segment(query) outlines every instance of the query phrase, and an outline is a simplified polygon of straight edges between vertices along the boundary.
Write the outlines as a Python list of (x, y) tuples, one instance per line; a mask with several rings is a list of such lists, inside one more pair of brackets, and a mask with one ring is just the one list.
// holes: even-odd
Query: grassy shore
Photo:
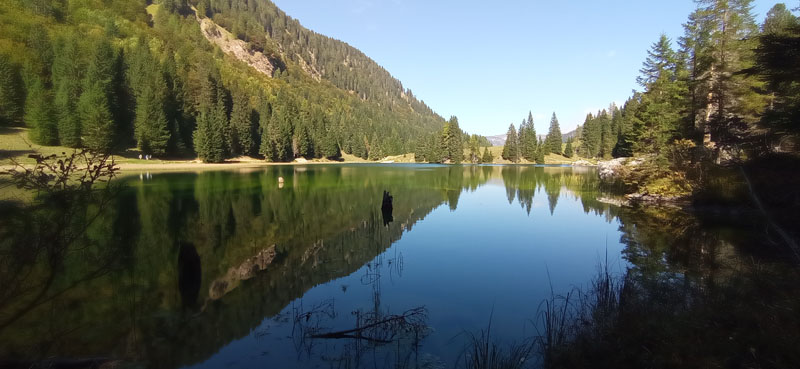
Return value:
[[(242, 168), (278, 165), (316, 164), (373, 163), (415, 163), (415, 157), (413, 153), (385, 157), (377, 161), (366, 160), (349, 154), (343, 154), (341, 160), (335, 161), (325, 159), (299, 160), (288, 163), (270, 163), (258, 158), (242, 157), (230, 159), (223, 163), (204, 163), (198, 159), (174, 158), (156, 158), (149, 160), (139, 159), (140, 152), (135, 149), (129, 149), (112, 157), (122, 171), (191, 171)], [(0, 170), (10, 169), (12, 160), (22, 164), (34, 164), (35, 160), (27, 156), (35, 154), (40, 154), (45, 156), (62, 154), (72, 152), (72, 148), (60, 146), (43, 146), (35, 144), (28, 138), (28, 129), (15, 127), (0, 127)], [(582, 159), (577, 157), (567, 158), (561, 155), (550, 154), (545, 157), (546, 164), (569, 164)], [(489, 147), (490, 151), (495, 158), (493, 164), (514, 164), (501, 158), (502, 146)], [(533, 164), (535, 163), (523, 160), (516, 164)], [(464, 156), (469, 156), (467, 151)]]

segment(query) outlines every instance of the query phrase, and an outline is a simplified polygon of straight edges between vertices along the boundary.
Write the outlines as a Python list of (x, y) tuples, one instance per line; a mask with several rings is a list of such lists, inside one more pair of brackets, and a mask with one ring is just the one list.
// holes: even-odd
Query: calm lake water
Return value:
[[(357, 165), (310, 165), (192, 173), (142, 173), (121, 178), (122, 188), (107, 206), (89, 205), (87, 212), (103, 209), (80, 239), (81, 246), (58, 255), (57, 272), (49, 273), (41, 260), (26, 269), (26, 278), (5, 276), (20, 292), (0, 304), (0, 358), (35, 361), (44, 358), (108, 358), (153, 368), (226, 368), (431, 367), (452, 367), (462, 355), (468, 335), (491, 326), (491, 335), (506, 343), (525, 340), (537, 334), (537, 314), (543, 299), (589, 284), (602, 264), (619, 276), (646, 269), (683, 276), (707, 273), (704, 264), (710, 259), (718, 265), (738, 258), (736, 250), (706, 236), (732, 232), (698, 225), (687, 215), (663, 221), (606, 203), (594, 168), (511, 166)], [(408, 324), (383, 331), (347, 331), (409, 312)], [(393, 196), (391, 211), (381, 211), (384, 190)], [(703, 250), (694, 247), (699, 235), (705, 235)], [(336, 332), (345, 337), (317, 337)], [(677, 244), (680, 252), (666, 252)]]

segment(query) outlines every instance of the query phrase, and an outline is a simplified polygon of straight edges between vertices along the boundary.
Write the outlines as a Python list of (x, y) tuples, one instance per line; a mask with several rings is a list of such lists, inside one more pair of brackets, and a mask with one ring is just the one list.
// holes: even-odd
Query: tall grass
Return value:
[(588, 287), (582, 288), (576, 287), (564, 295), (557, 295), (551, 290), (551, 296), (540, 304), (534, 326), (538, 334), (533, 341), (544, 368), (558, 367), (564, 356), (573, 346), (585, 343), (597, 342), (616, 326), (620, 315), (625, 281), (611, 272), (607, 262), (600, 265), (597, 275), (593, 278)]
[(516, 369), (532, 367), (542, 367), (547, 368), (564, 366), (564, 360), (569, 357), (570, 350), (576, 345), (588, 344), (608, 334), (617, 324), (621, 310), (624, 285), (624, 280), (613, 274), (610, 270), (607, 262), (600, 265), (597, 274), (589, 285), (583, 288), (577, 287), (564, 294), (556, 294), (551, 287), (551, 295), (539, 305), (533, 324), (537, 335), (520, 343), (514, 343), (504, 346), (497, 343), (491, 336), (491, 318), (488, 328), (477, 334), (469, 334), (468, 342), (462, 355), (464, 367), (470, 369)]
[(509, 344), (506, 349), (491, 338), (491, 320), (489, 327), (478, 334), (471, 333), (462, 357), (464, 362), (464, 367), (468, 369), (520, 369), (525, 368), (528, 363), (534, 347), (531, 342), (515, 343)]

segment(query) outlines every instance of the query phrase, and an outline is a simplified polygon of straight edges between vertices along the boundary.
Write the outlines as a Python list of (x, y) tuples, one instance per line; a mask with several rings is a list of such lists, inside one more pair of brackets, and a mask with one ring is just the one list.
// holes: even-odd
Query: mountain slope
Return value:
[(308, 74), (328, 80), (340, 89), (352, 92), (363, 99), (377, 102), (385, 106), (398, 107), (407, 106), (418, 112), (425, 114), (433, 114), (430, 108), (420, 101), (386, 70), (359, 50), (341, 41), (317, 33), (307, 29), (296, 20), (287, 15), (269, 0), (198, 0), (197, 4), (202, 13), (250, 44), (255, 51), (262, 51), (266, 54), (278, 54), (289, 61), (302, 65)]
[(289, 161), (297, 158), (339, 157), (341, 152), (372, 159), (410, 152), (417, 138), (441, 130), (445, 122), (379, 65), (349, 45), (309, 31), (266, 0), (196, 1), (162, 0), (150, 5), (144, 0), (9, 0), (0, 3), (0, 88), (9, 92), (13, 114), (0, 118), (2, 124), (29, 126), (32, 140), (41, 144), (92, 148), (99, 151), (120, 152), (132, 147), (155, 156), (198, 156), (206, 161), (219, 161), (240, 155), (262, 156), (271, 161)]

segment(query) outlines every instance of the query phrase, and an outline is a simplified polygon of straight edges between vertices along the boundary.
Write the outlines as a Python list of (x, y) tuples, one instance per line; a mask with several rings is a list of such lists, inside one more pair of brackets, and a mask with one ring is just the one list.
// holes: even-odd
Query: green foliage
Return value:
[(295, 126), (295, 143), (296, 149), (294, 153), (295, 157), (312, 158), (314, 157), (314, 148), (312, 140), (306, 123), (302, 120)]
[(63, 146), (78, 147), (82, 145), (81, 138), (82, 134), (81, 121), (77, 108), (83, 87), (81, 83), (86, 66), (82, 63), (82, 49), (79, 43), (80, 37), (73, 32), (56, 39), (52, 67), (52, 78), (55, 94), (54, 103), (58, 118), (59, 141)]
[(546, 146), (544, 142), (545, 141), (539, 140), (537, 147), (535, 159), (536, 164), (545, 164), (545, 157), (547, 153), (547, 151)]
[(679, 68), (676, 58), (676, 54), (672, 51), (669, 38), (662, 34), (658, 42), (653, 45), (642, 70), (642, 76), (639, 80), (646, 88), (637, 111), (638, 118), (631, 127), (634, 143), (633, 147), (636, 152), (658, 154), (665, 150), (667, 144), (676, 138), (681, 131), (684, 114), (683, 96), (688, 94), (687, 85), (678, 79)]
[[(442, 129), (445, 122), (377, 64), (352, 47), (305, 29), (270, 3), (234, 1), (226, 4), (216, 1), (195, 1), (199, 11), (233, 32), (256, 50), (263, 51), (277, 68), (274, 79), (225, 56), (204, 37), (185, 0), (159, 0), (145, 11), (149, 1), (93, 0), (72, 2), (39, 0), (30, 2), (19, 0), (0, 4), (0, 14), (4, 15), (3, 33), (0, 37), (0, 84), (3, 95), (1, 124), (20, 124), (25, 116), (42, 116), (41, 111), (26, 112), (25, 107), (45, 97), (52, 103), (47, 109), (56, 128), (40, 123), (43, 141), (78, 147), (86, 144), (86, 131), (78, 106), (82, 95), (98, 80), (104, 89), (112, 119), (113, 149), (136, 145), (146, 153), (189, 156), (198, 151), (193, 141), (201, 114), (213, 121), (223, 121), (215, 96), (219, 87), (225, 97), (225, 120), (230, 112), (230, 121), (223, 127), (224, 157), (268, 151), (270, 160), (287, 161), (294, 159), (297, 138), (301, 138), (304, 156), (338, 158), (343, 151), (366, 159), (411, 152), (413, 144)], [(449, 144), (455, 144), (464, 134), (458, 129)], [(252, 106), (266, 107), (265, 114), (254, 114)], [(25, 65), (25, 83), (23, 87), (19, 67)], [(100, 100), (94, 90), (85, 100)], [(298, 38), (285, 36), (287, 31), (304, 36)], [(28, 90), (40, 95), (26, 100)], [(38, 78), (42, 88), (30, 88)], [(450, 148), (456, 162), (461, 154)], [(297, 129), (300, 116), (306, 128)]]
[(112, 150), (114, 142), (114, 122), (109, 108), (108, 99), (104, 86), (99, 82), (95, 82), (85, 89), (80, 98), (78, 105), (78, 114), (81, 123), (83, 135), (83, 143), (85, 147), (96, 152), (107, 153)]
[(170, 134), (164, 108), (164, 91), (165, 87), (163, 79), (156, 78), (149, 82), (147, 86), (137, 93), (136, 100), (135, 120), (134, 125), (136, 142), (141, 151), (146, 154), (163, 155), (166, 151), (168, 141)]
[(33, 80), (30, 85), (26, 99), (24, 120), (26, 124), (31, 130), (31, 138), (35, 143), (43, 145), (54, 145), (58, 144), (58, 129), (55, 114), (52, 108), (52, 97), (49, 91), (45, 89), (44, 85), (40, 78), (36, 77), (31, 77)]
[(319, 151), (320, 156), (332, 160), (337, 160), (341, 158), (341, 151), (337, 142), (332, 132), (328, 131), (322, 137), (320, 146)]
[(210, 112), (202, 112), (197, 120), (197, 127), (194, 133), (193, 140), (194, 138), (195, 148), (201, 160), (212, 163), (220, 162), (224, 160), (224, 146), (222, 134), (216, 125), (213, 116)]
[(230, 148), (232, 156), (245, 155), (253, 155), (255, 146), (255, 132), (252, 117), (252, 110), (249, 105), (248, 96), (243, 92), (237, 92), (234, 96), (233, 107), (230, 118), (231, 134), (231, 140)]
[(461, 163), (463, 158), (462, 132), (459, 126), (457, 117), (453, 116), (445, 125), (442, 131), (440, 144), (442, 156), (441, 157), (441, 161), (449, 161), (456, 164)]
[(225, 96), (221, 88), (217, 87), (215, 95), (216, 102), (208, 110), (201, 113), (194, 136), (194, 140), (198, 156), (205, 162), (214, 163), (222, 162), (227, 155), (230, 141), (230, 130), (225, 103)]
[(769, 145), (780, 147), (781, 143), (786, 136), (800, 134), (800, 75), (800, 20), (787, 12), (783, 4), (778, 4), (769, 12), (764, 25), (764, 34), (758, 39), (759, 43), (755, 53), (757, 63), (753, 71), (766, 84), (765, 88), (768, 98), (768, 105), (760, 120), (760, 126), (768, 130), (770, 136)]
[(574, 152), (572, 144), (573, 140), (572, 141), (571, 139), (567, 141), (564, 151), (564, 156), (568, 157), (566, 158), (571, 158), (574, 156)]
[(544, 143), (546, 152), (549, 153), (562, 154), (562, 135), (560, 129), (559, 123), (555, 113), (553, 113), (550, 124), (550, 127)]
[(0, 126), (17, 125), (22, 122), (24, 95), (21, 76), (18, 67), (12, 64), (8, 57), (0, 53)]
[[(260, 152), (267, 160), (275, 162), (285, 161), (289, 161), (293, 159), (292, 141), (293, 131), (292, 122), (299, 118), (299, 112), (296, 105), (287, 92), (280, 91), (277, 96), (269, 123), (264, 130)], [(363, 146), (359, 146), (359, 154), (366, 155), (366, 151)]]
[(488, 146), (484, 148), (484, 150), (483, 154), (481, 158), (481, 163), (493, 163), (494, 159), (493, 155), (490, 151)]
[(518, 141), (517, 132), (513, 124), (511, 124), (508, 131), (505, 144), (502, 153), (502, 158), (514, 162), (518, 162), (519, 158), (519, 145)]
[(534, 161), (538, 148), (538, 140), (533, 121), (532, 113), (529, 111), (528, 119), (523, 121), (519, 129), (518, 142), (519, 140), (519, 155), (529, 161)]

